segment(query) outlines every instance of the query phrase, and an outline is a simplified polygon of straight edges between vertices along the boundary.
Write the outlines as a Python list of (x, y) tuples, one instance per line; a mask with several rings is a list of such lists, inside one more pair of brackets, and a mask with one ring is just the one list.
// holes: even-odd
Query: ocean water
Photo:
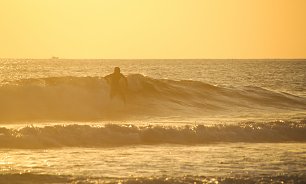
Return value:
[[(0, 183), (306, 183), (306, 69), (306, 60), (83, 60), (47, 59), (43, 60), (21, 59), (0, 59)], [(109, 86), (103, 77), (112, 72), (115, 66), (119, 66), (123, 74), (127, 76), (128, 86), (125, 90), (126, 104), (119, 98), (109, 99)]]

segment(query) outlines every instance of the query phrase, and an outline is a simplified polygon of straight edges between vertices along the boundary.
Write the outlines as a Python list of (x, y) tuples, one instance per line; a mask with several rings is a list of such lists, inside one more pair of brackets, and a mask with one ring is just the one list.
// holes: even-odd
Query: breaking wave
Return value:
[(165, 126), (151, 125), (145, 126), (123, 125), (110, 124), (102, 125), (59, 125), (41, 127), (29, 126), (17, 129), (0, 128), (0, 148), (39, 148), (62, 147), (99, 147), (112, 146), (135, 145), (158, 144), (182, 144), (186, 145), (228, 142), (248, 142), (252, 143), (267, 142), (306, 142), (306, 120), (299, 122), (288, 122), (280, 121), (265, 123), (257, 123), (253, 122), (230, 125), (217, 125), (209, 126), (205, 125), (183, 126)]
[(253, 86), (248, 86), (241, 88), (228, 88), (215, 86), (201, 82), (188, 80), (177, 81), (164, 79), (155, 79), (137, 74), (128, 76), (128, 87), (125, 91), (127, 100), (126, 106), (118, 97), (112, 100), (109, 97), (109, 87), (104, 78), (94, 77), (56, 77), (32, 79), (24, 79), (0, 86), (0, 122), (16, 121), (39, 120), (112, 120), (116, 119), (120, 120), (134, 117), (147, 116), (175, 116), (179, 115), (204, 116), (210, 114), (231, 112), (229, 113), (239, 113), (243, 111), (253, 112), (254, 111), (289, 111), (293, 110), (306, 111), (306, 98), (284, 93), (280, 93)]

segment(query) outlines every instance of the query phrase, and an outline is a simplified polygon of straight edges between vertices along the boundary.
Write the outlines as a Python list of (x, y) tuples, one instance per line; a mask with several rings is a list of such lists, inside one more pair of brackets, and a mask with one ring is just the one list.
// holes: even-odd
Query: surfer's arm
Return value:
[(109, 79), (110, 79), (112, 74), (108, 74), (110, 75), (106, 75), (104, 78), (109, 84)]
[(122, 73), (122, 77), (125, 81), (126, 88), (128, 86), (128, 82), (127, 77), (125, 77)]

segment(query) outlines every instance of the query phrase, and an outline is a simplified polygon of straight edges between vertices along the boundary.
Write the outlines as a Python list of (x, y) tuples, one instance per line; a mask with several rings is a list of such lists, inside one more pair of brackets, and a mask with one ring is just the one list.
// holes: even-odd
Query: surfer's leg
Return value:
[(115, 95), (115, 91), (112, 89), (111, 88), (109, 95), (111, 100), (112, 98), (113, 100), (113, 98)]
[(126, 98), (124, 93), (121, 89), (118, 94), (119, 94), (120, 97), (124, 103), (125, 105), (126, 103)]

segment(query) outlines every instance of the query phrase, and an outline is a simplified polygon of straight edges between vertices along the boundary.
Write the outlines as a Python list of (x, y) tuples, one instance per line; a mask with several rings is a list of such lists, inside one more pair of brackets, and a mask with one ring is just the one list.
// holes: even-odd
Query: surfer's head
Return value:
[(119, 67), (115, 67), (114, 69), (114, 73), (120, 73), (120, 68)]

